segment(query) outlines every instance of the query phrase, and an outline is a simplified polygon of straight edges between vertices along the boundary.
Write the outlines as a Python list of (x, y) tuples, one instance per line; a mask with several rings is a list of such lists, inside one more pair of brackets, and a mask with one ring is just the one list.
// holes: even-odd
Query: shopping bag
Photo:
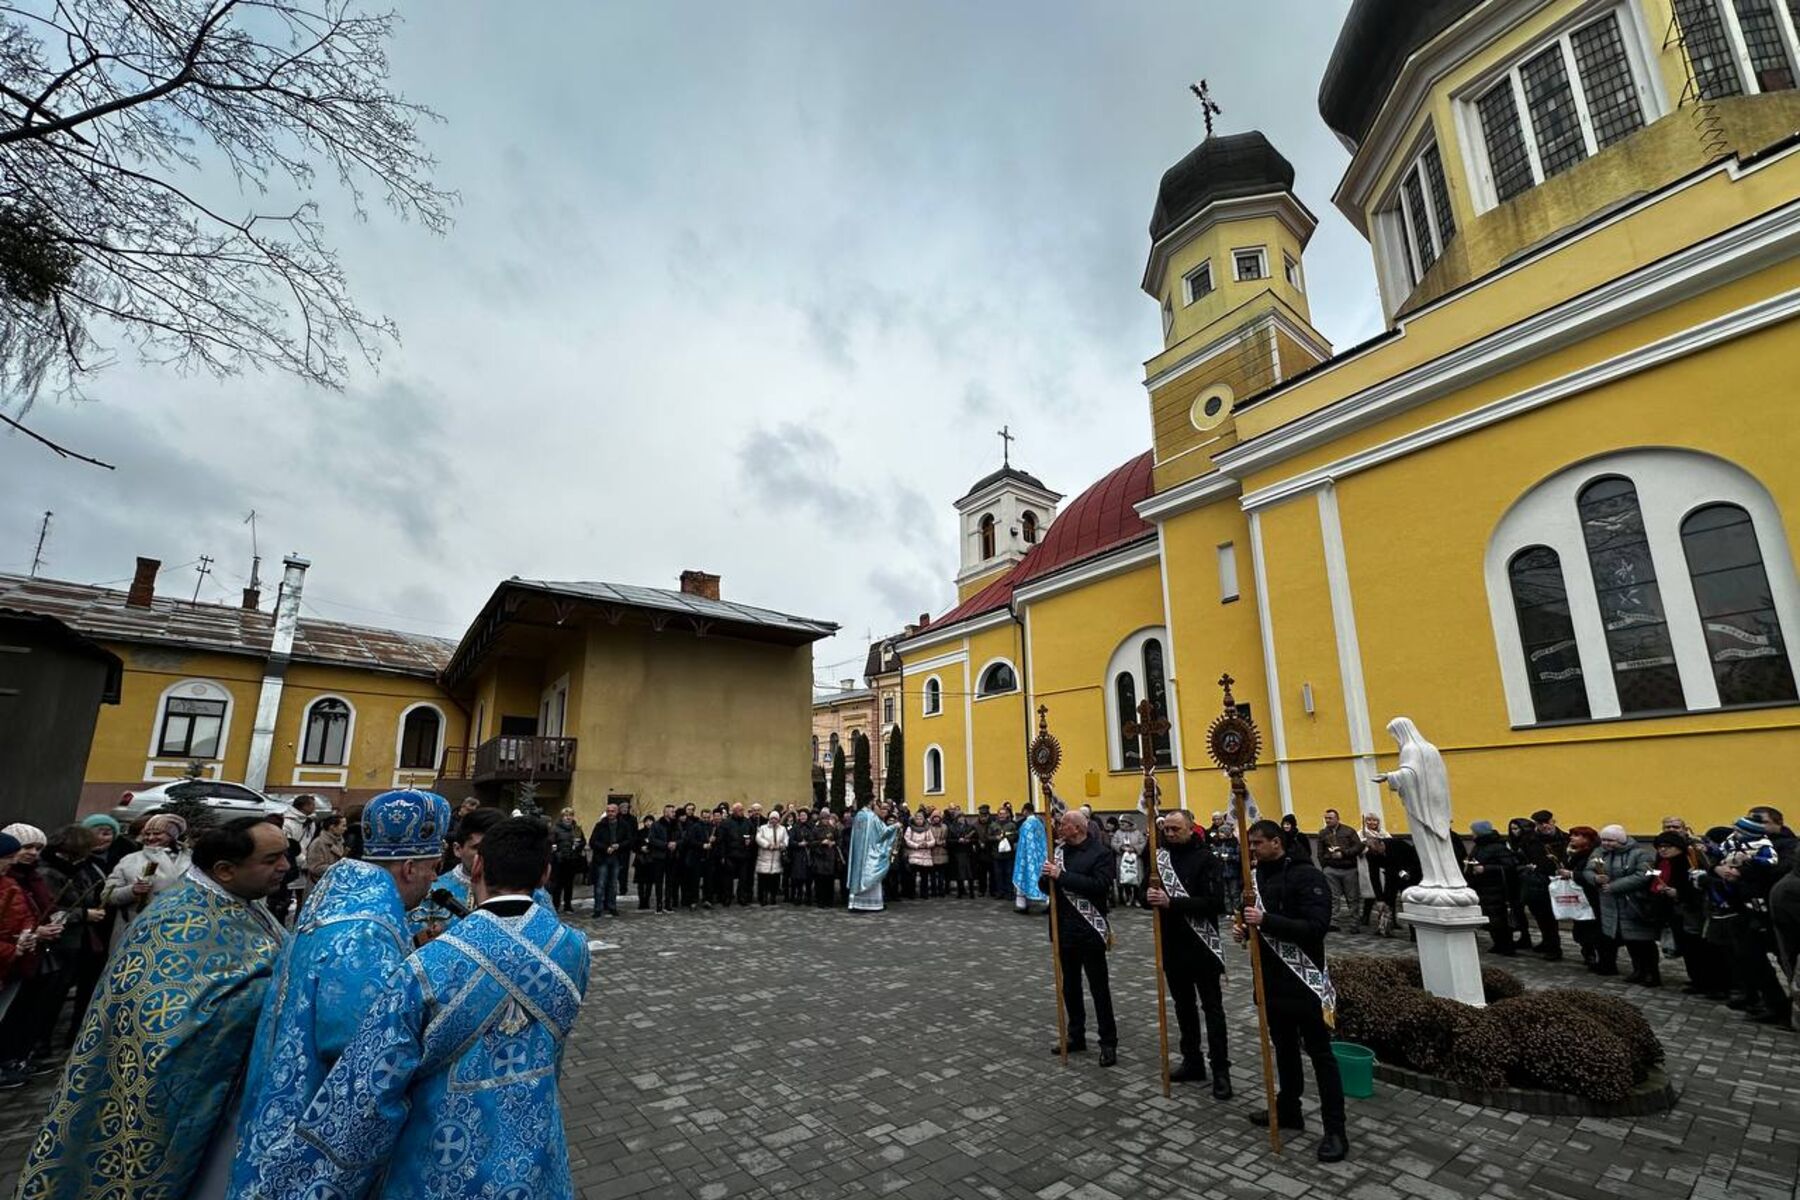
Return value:
[(1549, 894), (1553, 911), (1559, 920), (1584, 921), (1595, 919), (1595, 915), (1581, 886), (1573, 880), (1556, 879), (1549, 882)]

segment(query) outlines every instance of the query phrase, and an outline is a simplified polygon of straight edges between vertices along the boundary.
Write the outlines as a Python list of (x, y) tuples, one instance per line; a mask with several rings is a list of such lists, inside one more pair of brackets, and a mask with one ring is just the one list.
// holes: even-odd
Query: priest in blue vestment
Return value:
[(848, 906), (851, 911), (880, 911), (884, 908), (883, 881), (891, 865), (894, 843), (899, 831), (899, 825), (888, 820), (888, 806), (883, 803), (878, 814), (876, 805), (867, 804), (859, 809), (854, 820), (847, 862), (846, 890), (849, 896)]
[[(497, 809), (484, 807), (465, 813), (457, 829), (452, 849), (458, 860), (457, 865), (437, 877), (430, 890), (431, 896), (445, 892), (463, 911), (472, 910), (474, 904), (470, 871), (474, 858), (487, 831), (506, 817)], [(431, 898), (409, 913), (409, 921), (415, 934), (421, 930), (434, 937), (454, 926), (461, 918), (455, 910)], [(556, 907), (548, 892), (540, 887), (532, 895), (533, 900), (554, 912)]]
[(47, 1120), (31, 1146), (17, 1189), (19, 1200), (178, 1200), (223, 1194), (201, 1179), (209, 1159), (227, 1161), (236, 1091), (284, 931), (262, 901), (280, 885), (288, 867), (287, 842), (279, 828), (248, 816), (198, 834), (186, 878), (160, 895), (129, 926), (91, 1003)]
[(403, 962), (293, 1130), (262, 1156), (256, 1176), (240, 1193), (247, 1200), (367, 1200), (462, 1200), (572, 1200), (574, 1194), (558, 1092), (558, 1075), (565, 1041), (574, 1026), (587, 983), (589, 958), (585, 935), (561, 923), (554, 911), (531, 898), (548, 877), (550, 836), (543, 821), (512, 817), (488, 828), (470, 870), (477, 909)]
[(254, 1177), (261, 1157), (292, 1128), (400, 965), (414, 949), (406, 913), (432, 889), (444, 834), (452, 817), (447, 799), (433, 793), (407, 788), (380, 794), (362, 810), (362, 861), (344, 859), (329, 869), (309, 896), (292, 937), (282, 951), (256, 1033), (246, 1077), (232, 1177), (233, 1195), (242, 1194)]
[(1048, 844), (1044, 819), (1033, 814), (1033, 804), (1026, 803), (1019, 823), (1017, 845), (1013, 875), (1015, 906), (1018, 911), (1025, 912), (1031, 903), (1046, 903), (1048, 897), (1038, 884), (1048, 857)]

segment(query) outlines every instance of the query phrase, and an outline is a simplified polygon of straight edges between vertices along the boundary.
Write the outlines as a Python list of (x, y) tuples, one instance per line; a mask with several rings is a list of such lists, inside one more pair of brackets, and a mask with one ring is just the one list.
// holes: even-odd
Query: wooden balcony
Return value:
[(446, 752), (443, 775), (447, 778), (465, 778), (475, 783), (536, 781), (541, 782), (565, 782), (571, 779), (576, 763), (576, 739), (513, 735), (501, 735), (471, 750), (466, 747), (451, 747)]

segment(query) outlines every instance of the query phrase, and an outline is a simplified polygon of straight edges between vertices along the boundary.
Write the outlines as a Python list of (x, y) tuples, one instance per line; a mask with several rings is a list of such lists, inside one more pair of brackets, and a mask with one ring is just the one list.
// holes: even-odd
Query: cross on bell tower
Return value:
[(1213, 100), (1207, 80), (1203, 78), (1196, 84), (1189, 84), (1190, 91), (1199, 100), (1208, 139), (1214, 135), (1214, 117), (1223, 113), (1221, 107)]
[(1010, 435), (1010, 425), (1003, 425), (1002, 429), (995, 434), (1003, 440), (1003, 467), (1010, 467), (1010, 442), (1016, 439), (1015, 435)]

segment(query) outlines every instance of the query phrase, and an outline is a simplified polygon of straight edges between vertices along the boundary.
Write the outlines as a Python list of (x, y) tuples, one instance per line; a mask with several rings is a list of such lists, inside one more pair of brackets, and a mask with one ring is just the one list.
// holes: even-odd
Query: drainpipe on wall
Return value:
[(266, 788), (285, 677), (296, 633), (304, 576), (310, 561), (291, 554), (284, 561), (284, 575), (275, 605), (273, 635), (262, 681), (251, 735), (245, 785), (260, 792)]

